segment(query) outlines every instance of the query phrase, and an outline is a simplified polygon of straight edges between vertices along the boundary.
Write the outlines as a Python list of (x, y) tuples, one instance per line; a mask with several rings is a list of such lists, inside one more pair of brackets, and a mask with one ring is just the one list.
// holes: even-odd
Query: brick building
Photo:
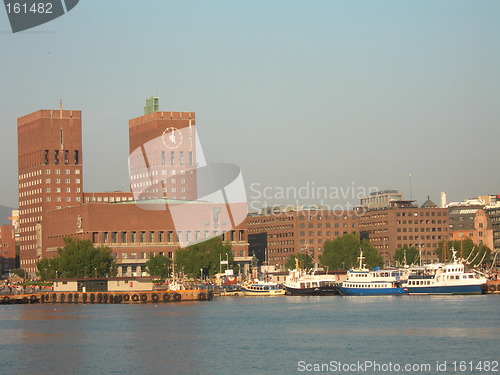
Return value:
[(96, 245), (105, 245), (111, 248), (121, 274), (144, 274), (143, 265), (152, 254), (162, 254), (173, 257), (177, 248), (219, 235), (233, 244), (233, 252), (236, 257), (248, 257), (248, 245), (245, 223), (236, 226), (225, 202), (200, 203), (192, 201), (197, 198), (196, 149), (195, 114), (191, 112), (155, 112), (130, 120), (129, 127), (131, 192), (107, 192), (83, 193), (83, 170), (81, 124), (81, 111), (60, 110), (41, 110), (18, 119), (19, 189), (19, 233), (21, 267), (33, 275), (36, 271), (36, 263), (39, 259), (56, 255), (57, 248), (63, 246), (63, 238), (67, 236), (90, 240)]
[(429, 206), (418, 207), (413, 201), (390, 201), (389, 206), (384, 209), (379, 209), (366, 211), (361, 208), (357, 210), (340, 212), (324, 210), (320, 208), (314, 209), (298, 209), (281, 212), (275, 209), (256, 215), (248, 217), (247, 221), (249, 245), (249, 252), (264, 262), (268, 259), (269, 264), (282, 268), (290, 255), (304, 252), (312, 256), (315, 262), (319, 262), (319, 256), (323, 250), (324, 242), (348, 233), (358, 233), (361, 238), (367, 238), (382, 256), (385, 263), (390, 265), (397, 249), (405, 246), (414, 247), (421, 249), (423, 259), (430, 261), (435, 260), (435, 251), (439, 244), (448, 234), (448, 209)]
[(83, 193), (81, 118), (81, 111), (61, 110), (40, 110), (20, 118), (17, 123), (18, 135), (18, 171), (19, 205), (20, 263), (20, 267), (31, 273), (35, 272), (37, 260), (46, 256), (43, 232), (43, 217), (46, 212), (64, 207), (77, 205), (82, 203)]
[(197, 188), (196, 169), (197, 165), (196, 154), (195, 114), (191, 112), (154, 112), (129, 120), (129, 140), (130, 174), (131, 189), (137, 200), (165, 198), (176, 200), (197, 200)]
[(395, 201), (390, 204), (389, 208), (382, 210), (366, 211), (363, 215), (359, 215), (358, 227), (360, 231), (366, 232), (371, 244), (377, 249), (382, 256), (385, 263), (390, 264), (397, 249), (405, 246), (414, 247), (421, 250), (422, 258), (425, 261), (431, 261), (436, 259), (435, 252), (438, 246), (439, 242), (444, 240), (448, 234), (448, 210), (445, 208), (440, 208), (433, 206), (429, 207), (427, 206), (419, 207), (412, 201)]
[(355, 211), (348, 211), (340, 212), (325, 210), (320, 207), (294, 207), (288, 206), (284, 209), (276, 207), (272, 210), (255, 216), (249, 216), (246, 222), (248, 230), (249, 252), (257, 257), (262, 264), (268, 263), (282, 269), (291, 254), (305, 253), (311, 256), (315, 262), (319, 262), (319, 257), (322, 253), (324, 241), (349, 233), (357, 233), (357, 219)]
[(463, 206), (449, 207), (449, 226), (450, 240), (462, 240), (466, 238), (470, 238), (474, 244), (480, 245), (484, 245), (491, 249), (494, 249), (493, 236), (493, 228), (491, 220), (483, 205), (479, 206)]
[(16, 245), (14, 233), (14, 227), (11, 225), (4, 225), (0, 227), (0, 274), (7, 273), (12, 269), (16, 268)]

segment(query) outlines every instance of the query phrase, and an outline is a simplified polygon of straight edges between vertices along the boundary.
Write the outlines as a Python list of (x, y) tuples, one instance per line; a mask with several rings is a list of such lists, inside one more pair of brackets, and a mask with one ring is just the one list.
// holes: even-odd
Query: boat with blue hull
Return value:
[(408, 273), (405, 269), (379, 269), (378, 267), (373, 270), (366, 269), (363, 263), (363, 252), (358, 256), (359, 267), (348, 271), (346, 280), (340, 284), (339, 289), (341, 294), (346, 295), (401, 295), (408, 294), (408, 290), (403, 287), (403, 283), (406, 282)]
[(456, 257), (456, 251), (453, 250), (453, 261), (449, 263), (438, 263), (417, 267), (411, 268), (409, 277), (407, 282), (402, 285), (407, 289), (409, 294), (481, 294), (486, 293), (486, 279), (485, 275), (473, 269), (468, 269), (463, 260)]

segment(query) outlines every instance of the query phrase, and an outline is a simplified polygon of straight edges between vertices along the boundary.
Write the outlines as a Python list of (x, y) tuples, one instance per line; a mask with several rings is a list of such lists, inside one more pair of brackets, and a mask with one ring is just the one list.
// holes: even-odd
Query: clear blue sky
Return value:
[(198, 130), (208, 160), (235, 163), (242, 169), (250, 198), (256, 200), (256, 189), (297, 187), (313, 184), (318, 187), (397, 188), (409, 197), (409, 176), (412, 172), (412, 197), (422, 203), (428, 195), (438, 204), (440, 191), (446, 191), (452, 201), (500, 191), (499, 155), (500, 120), (500, 1), (487, 0), (415, 1), (254, 0), (250, 1), (83, 0), (68, 14), (29, 31), (12, 34), (5, 10), (0, 8), (0, 123), (1, 129), (0, 204), (17, 207), (16, 118), (39, 109), (58, 108), (61, 97), (65, 108), (83, 110), (84, 184), (86, 191), (128, 190), (128, 119), (141, 115), (146, 97), (160, 94), (162, 111), (196, 111)]

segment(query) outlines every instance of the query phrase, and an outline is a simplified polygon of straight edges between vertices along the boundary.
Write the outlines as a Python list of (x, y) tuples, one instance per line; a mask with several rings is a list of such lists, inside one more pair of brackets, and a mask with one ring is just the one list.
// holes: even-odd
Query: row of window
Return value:
[(422, 243), (418, 242), (420, 243), (401, 244), (397, 244), (397, 248), (402, 248), (405, 246), (418, 248), (423, 247), (432, 248), (430, 247), (437, 248), (438, 243)]
[[(71, 169), (66, 169), (62, 171), (64, 171), (64, 174), (71, 174)], [(54, 172), (54, 174), (61, 174), (61, 170), (59, 169), (55, 169)], [(78, 176), (81, 172), (80, 171), (80, 169), (73, 169), (73, 170)], [(51, 174), (51, 169), (45, 169), (45, 174)]]
[(119, 202), (132, 201), (135, 199), (131, 196), (125, 197), (113, 197), (89, 196), (85, 196), (85, 202), (109, 202), (113, 203), (114, 202)]
[(441, 235), (437, 236), (433, 235), (434, 236), (429, 236), (397, 236), (397, 240), (425, 240), (423, 239), (432, 240), (441, 240), (442, 238), (442, 236)]
[[(104, 232), (92, 232), (92, 239), (94, 243), (170, 243), (186, 241), (186, 242), (195, 241), (202, 239), (220, 235), (219, 231), (206, 231), (183, 231), (138, 231)], [(234, 230), (226, 232), (222, 236), (222, 240), (233, 241), (245, 241), (244, 230)]]
[[(439, 227), (435, 228), (420, 228), (417, 227), (413, 228), (397, 228), (397, 232), (438, 232), (442, 232), (443, 230), (443, 228)], [(444, 232), (445, 231), (447, 231), (447, 228), (444, 228)]]
[(398, 212), (397, 211), (396, 216), (404, 216), (402, 217), (409, 216), (447, 216), (447, 211), (443, 209), (443, 211), (430, 211), (425, 212), (421, 211), (420, 213), (416, 212)]
[[(45, 200), (47, 202), (53, 202), (51, 201), (59, 202), (63, 201), (61, 197), (60, 196), (56, 196), (52, 201), (52, 197), (46, 197)], [(72, 202), (72, 197), (64, 197), (64, 201), (67, 202)], [(74, 197), (74, 201), (77, 202), (81, 202), (81, 197)]]
[[(54, 181), (54, 183), (59, 184), (61, 183), (61, 179), (59, 178), (55, 178)], [(68, 184), (71, 183), (71, 179), (70, 178), (66, 178), (65, 180), (64, 178), (64, 183)], [(75, 180), (74, 178), (74, 183), (79, 184), (81, 183), (81, 179), (80, 178), (76, 178)], [(51, 179), (50, 178), (46, 178), (45, 181), (46, 184), (50, 184), (51, 183)]]
[[(52, 158), (53, 164), (58, 165), (62, 162), (66, 165), (70, 164), (70, 150), (55, 150), (51, 153), (50, 150), (44, 150), (44, 164), (47, 165), (50, 163), (51, 154), (52, 154)], [(73, 161), (75, 165), (78, 165), (80, 160), (79, 151), (74, 149), (73, 154)]]
[[(48, 187), (44, 189), (45, 193), (50, 193), (52, 192), (52, 188)], [(57, 193), (61, 193), (62, 191), (62, 189), (58, 187), (56, 188), (54, 188), (54, 192)], [(75, 193), (79, 193), (81, 192), (81, 188), (77, 187), (73, 189)], [(71, 193), (71, 189), (70, 187), (66, 187), (65, 189), (64, 187), (64, 192), (69, 193)]]

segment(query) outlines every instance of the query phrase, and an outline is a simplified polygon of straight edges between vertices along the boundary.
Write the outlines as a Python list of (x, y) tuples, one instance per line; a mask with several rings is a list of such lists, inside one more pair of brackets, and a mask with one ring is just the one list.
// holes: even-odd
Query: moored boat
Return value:
[(484, 275), (473, 269), (467, 269), (462, 259), (457, 259), (456, 255), (456, 251), (453, 250), (453, 261), (449, 263), (437, 263), (411, 268), (409, 277), (407, 281), (403, 286), (408, 290), (409, 294), (480, 294), (485, 293), (487, 288), (486, 283), (487, 279)]
[(283, 284), (287, 294), (292, 295), (339, 295), (338, 281), (336, 275), (325, 275), (307, 274), (303, 271), (297, 270), (291, 270), (284, 284)]
[(256, 280), (252, 283), (248, 283), (241, 286), (241, 290), (244, 296), (273, 296), (282, 295), (286, 292), (278, 283), (268, 282)]
[(359, 267), (348, 271), (346, 280), (341, 283), (339, 287), (340, 293), (344, 295), (403, 295), (409, 292), (403, 287), (403, 283), (407, 278), (407, 271), (404, 269), (379, 269), (378, 267), (373, 270), (366, 269), (363, 263), (363, 251), (358, 258), (359, 263)]

